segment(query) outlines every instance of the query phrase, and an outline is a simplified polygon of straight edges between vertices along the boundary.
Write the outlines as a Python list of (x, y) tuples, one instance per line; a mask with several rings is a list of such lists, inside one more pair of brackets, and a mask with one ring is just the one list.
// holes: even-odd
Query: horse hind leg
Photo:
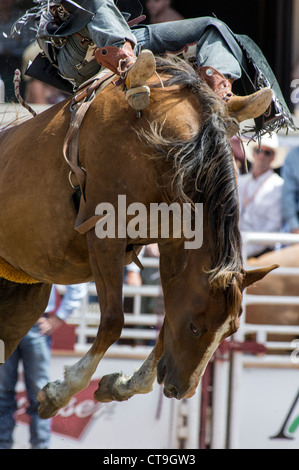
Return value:
[[(51, 285), (42, 283), (32, 284), (19, 284), (0, 277), (0, 338), (4, 351), (4, 360), (7, 360), (22, 339), (44, 312), (47, 306), (51, 289)], [(0, 363), (3, 362), (0, 357)]]

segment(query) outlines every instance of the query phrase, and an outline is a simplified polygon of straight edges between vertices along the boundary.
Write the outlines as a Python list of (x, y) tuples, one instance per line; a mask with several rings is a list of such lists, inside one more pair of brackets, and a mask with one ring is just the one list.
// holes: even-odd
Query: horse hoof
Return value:
[(94, 400), (105, 403), (113, 401), (123, 401), (128, 399), (130, 397), (124, 397), (119, 394), (116, 389), (115, 385), (123, 382), (123, 379), (127, 379), (127, 377), (120, 373), (116, 373), (108, 375), (103, 376), (98, 385), (98, 389), (94, 392)]
[(48, 419), (55, 416), (61, 407), (57, 406), (49, 397), (47, 393), (47, 386), (46, 386), (41, 390), (39, 391), (36, 398), (39, 403), (38, 412), (40, 418), (44, 419)]
[(112, 390), (112, 387), (117, 378), (120, 374), (118, 373), (114, 373), (116, 374), (105, 375), (107, 376), (102, 377), (98, 385), (98, 389), (96, 390), (94, 394), (94, 398), (95, 400), (101, 402), (105, 402), (103, 403), (114, 401)]

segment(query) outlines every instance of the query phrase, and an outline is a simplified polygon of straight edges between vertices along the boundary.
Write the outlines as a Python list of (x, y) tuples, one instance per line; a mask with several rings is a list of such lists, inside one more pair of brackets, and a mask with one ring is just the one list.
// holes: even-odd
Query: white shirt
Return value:
[[(281, 199), (283, 179), (271, 169), (255, 179), (251, 173), (239, 176), (239, 189), (240, 211), (240, 227), (241, 231), (256, 232), (279, 232), (282, 227)], [(248, 256), (253, 256), (261, 252), (266, 249), (269, 245), (251, 244), (248, 247)]]

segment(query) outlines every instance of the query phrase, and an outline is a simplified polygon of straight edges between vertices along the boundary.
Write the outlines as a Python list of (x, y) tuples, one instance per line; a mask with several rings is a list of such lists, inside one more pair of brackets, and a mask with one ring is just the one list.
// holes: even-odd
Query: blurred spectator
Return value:
[[(144, 313), (152, 313), (162, 315), (164, 314), (163, 300), (161, 296), (159, 297), (142, 297), (141, 311)], [(143, 270), (141, 274), (142, 280), (143, 285), (161, 285), (160, 275), (159, 268), (152, 267), (148, 267)], [(158, 244), (157, 243), (146, 246), (143, 256), (151, 258), (159, 258), (160, 254)]]
[[(125, 266), (124, 271), (124, 284), (130, 286), (138, 287), (142, 285), (142, 280), (140, 270), (140, 268), (133, 262), (128, 265)], [(125, 297), (124, 300), (124, 311), (125, 313), (132, 312), (134, 309), (134, 299), (131, 297)]]
[(140, 269), (133, 261), (132, 263), (126, 266), (125, 265), (124, 276), (124, 284), (132, 286), (140, 286), (142, 283), (142, 281), (140, 273)]
[(57, 89), (40, 81), (27, 76), (25, 74), (26, 69), (29, 63), (32, 62), (37, 55), (41, 50), (39, 46), (36, 41), (27, 46), (23, 54), (22, 61), (22, 76), (26, 85), (25, 94), (25, 101), (32, 104), (55, 104), (61, 101), (68, 97)]
[(22, 15), (23, 11), (19, 10), (16, 0), (1, 0), (0, 3), (0, 75), (5, 85), (6, 102), (7, 101), (15, 100), (13, 80), (15, 69), (21, 68), (23, 51), (35, 34), (29, 27), (24, 27), (20, 35), (16, 34), (13, 38), (10, 36), (12, 24)]
[[(283, 224), (282, 220), (281, 199), (283, 180), (274, 170), (282, 166), (285, 151), (279, 146), (277, 134), (273, 134), (272, 137), (263, 136), (259, 146), (257, 142), (253, 142), (249, 146), (248, 158), (252, 163), (251, 173), (239, 176), (240, 224), (241, 231), (250, 232), (280, 232)], [(274, 249), (270, 245), (250, 244), (247, 251), (248, 256), (254, 256), (256, 257)]]
[(295, 64), (294, 68), (292, 72), (292, 78), (295, 79), (299, 79), (299, 58)]
[(290, 151), (285, 160), (282, 172), (284, 183), (282, 190), (282, 209), (283, 219), (286, 224), (285, 229), (292, 233), (299, 234), (299, 146)]
[(39, 418), (38, 411), (39, 404), (36, 398), (38, 391), (44, 387), (50, 380), (51, 340), (51, 336), (75, 310), (79, 309), (83, 300), (87, 294), (88, 284), (68, 285), (61, 301), (56, 285), (52, 287), (48, 306), (44, 314), (21, 341), (13, 353), (0, 368), (0, 449), (10, 449), (13, 445), (13, 432), (15, 425), (14, 414), (17, 408), (16, 395), (16, 386), (18, 378), (18, 365), (22, 360), (24, 371), (24, 376), (28, 399), (27, 413), (30, 417), (30, 444), (33, 449), (45, 449), (50, 447), (51, 425), (51, 419), (46, 420)]
[(240, 175), (246, 173), (247, 166), (246, 163), (245, 148), (243, 144), (242, 146), (242, 141), (236, 136), (234, 136), (230, 141), (237, 168)]
[(292, 80), (294, 80), (293, 85), (293, 91), (291, 97), (291, 99), (294, 105), (294, 110), (295, 114), (299, 114), (299, 57), (292, 71)]
[(149, 23), (153, 24), (158, 23), (181, 20), (185, 18), (176, 10), (171, 6), (173, 1), (169, 0), (146, 0), (145, 4), (148, 12), (149, 19)]

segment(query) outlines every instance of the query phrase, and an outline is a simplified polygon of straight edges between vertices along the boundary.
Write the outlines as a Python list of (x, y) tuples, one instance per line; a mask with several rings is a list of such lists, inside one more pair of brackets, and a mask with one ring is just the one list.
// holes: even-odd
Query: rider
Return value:
[[(37, 39), (45, 54), (34, 61), (27, 74), (46, 82), (44, 69), (49, 69), (49, 60), (56, 69), (56, 75), (63, 84), (63, 88), (72, 91), (99, 71), (102, 65), (120, 76), (129, 104), (136, 109), (144, 109), (149, 104), (149, 89), (146, 85), (147, 80), (155, 73), (155, 62), (153, 54), (181, 53), (188, 59), (192, 58), (196, 61), (200, 76), (227, 104), (229, 113), (240, 122), (247, 119), (256, 118), (264, 114), (272, 102), (275, 115), (280, 114), (289, 121), (289, 113), (282, 97), (272, 101), (272, 92), (269, 87), (276, 81), (271, 78), (267, 79), (267, 74), (273, 73), (264, 59), (265, 70), (260, 71), (249, 58), (250, 54), (246, 48), (224, 23), (214, 18), (205, 17), (151, 25), (140, 25), (130, 28), (126, 22), (127, 14), (122, 14), (112, 0), (35, 0), (38, 6), (28, 10), (22, 19), (21, 23), (33, 17), (37, 22)], [(237, 96), (232, 93), (232, 83), (241, 78), (246, 93), (251, 92), (246, 96)], [(73, 89), (69, 89), (69, 82), (73, 83)], [(253, 69), (256, 76), (250, 78)], [(14, 28), (18, 33), (18, 23)], [(259, 64), (263, 64), (263, 60), (259, 60)]]

